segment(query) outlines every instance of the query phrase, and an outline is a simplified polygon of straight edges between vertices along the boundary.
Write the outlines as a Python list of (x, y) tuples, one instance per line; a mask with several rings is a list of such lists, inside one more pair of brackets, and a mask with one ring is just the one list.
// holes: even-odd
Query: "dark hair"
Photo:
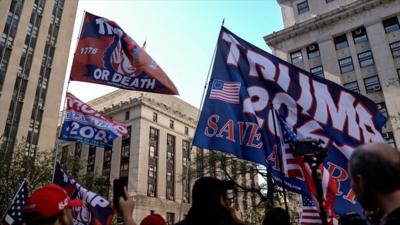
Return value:
[(227, 189), (234, 189), (234, 184), (230, 181), (222, 181), (218, 179), (211, 177), (203, 177), (198, 179), (195, 183), (193, 187), (192, 194), (192, 206), (196, 208), (200, 207), (202, 208), (220, 204), (220, 196), (227, 200)]
[(47, 218), (39, 219), (35, 219), (33, 218), (38, 218), (38, 216), (36, 212), (24, 215), (25, 218), (24, 219), (26, 224), (29, 225), (54, 225), (57, 220), (61, 215), (62, 217), (63, 211), (59, 213), (57, 213), (57, 214)]
[(211, 177), (202, 177), (197, 180), (194, 185), (192, 191), (192, 206), (188, 213), (186, 220), (186, 224), (190, 225), (194, 225), (215, 224), (235, 224), (233, 221), (227, 208), (223, 207), (220, 202), (221, 197), (227, 200), (227, 190), (233, 188), (233, 184), (228, 181), (222, 181), (218, 179)]
[(272, 208), (265, 213), (265, 217), (263, 223), (263, 225), (290, 225), (290, 219), (289, 215), (287, 211), (281, 208)]
[(339, 225), (367, 225), (367, 221), (361, 218), (358, 214), (354, 212), (351, 212), (344, 215), (339, 218)]
[(400, 152), (393, 148), (387, 145), (383, 144), (375, 144), (376, 148), (383, 148), (370, 150), (372, 149), (365, 150), (362, 146), (354, 151), (350, 158), (349, 163), (350, 176), (357, 184), (357, 175), (361, 175), (364, 179), (366, 183), (365, 186), (369, 188), (371, 191), (381, 193), (390, 193), (400, 188)]

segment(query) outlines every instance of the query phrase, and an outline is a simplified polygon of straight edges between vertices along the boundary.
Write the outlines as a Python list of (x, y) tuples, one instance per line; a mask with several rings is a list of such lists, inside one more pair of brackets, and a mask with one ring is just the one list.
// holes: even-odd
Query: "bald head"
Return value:
[(400, 152), (388, 144), (382, 143), (370, 143), (356, 148), (350, 158), (349, 165), (350, 175), (352, 180), (357, 182), (357, 176), (362, 176), (366, 182), (366, 186), (372, 191), (376, 193), (390, 193), (396, 190), (400, 190)]

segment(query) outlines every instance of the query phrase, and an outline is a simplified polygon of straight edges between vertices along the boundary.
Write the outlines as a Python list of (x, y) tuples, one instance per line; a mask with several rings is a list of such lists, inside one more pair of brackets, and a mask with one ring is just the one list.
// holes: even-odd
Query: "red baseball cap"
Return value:
[(43, 186), (33, 192), (31, 196), (28, 198), (23, 210), (23, 213), (31, 220), (39, 220), (49, 218), (63, 211), (64, 209), (72, 207), (78, 207), (82, 206), (82, 200), (71, 200), (65, 190), (59, 186), (55, 184), (49, 184), (44, 186)]
[(152, 214), (146, 217), (141, 221), (140, 225), (166, 225), (166, 221), (163, 219), (161, 215), (157, 214)]

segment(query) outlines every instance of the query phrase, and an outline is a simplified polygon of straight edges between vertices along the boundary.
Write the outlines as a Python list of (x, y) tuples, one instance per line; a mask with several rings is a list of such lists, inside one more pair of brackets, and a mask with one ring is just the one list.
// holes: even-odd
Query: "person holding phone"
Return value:
[(135, 205), (134, 200), (133, 202), (133, 197), (130, 197), (126, 186), (124, 186), (124, 193), (125, 197), (123, 196), (119, 197), (119, 210), (117, 210), (121, 213), (123, 220), (123, 225), (136, 225), (136, 223), (132, 217)]

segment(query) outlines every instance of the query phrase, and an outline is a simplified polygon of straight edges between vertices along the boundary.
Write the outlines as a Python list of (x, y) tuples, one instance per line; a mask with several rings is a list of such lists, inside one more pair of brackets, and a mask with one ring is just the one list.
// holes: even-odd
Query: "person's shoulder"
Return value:
[(387, 225), (399, 225), (400, 223), (400, 207), (398, 208), (392, 212), (388, 214), (386, 218), (385, 217), (385, 222), (382, 224)]

